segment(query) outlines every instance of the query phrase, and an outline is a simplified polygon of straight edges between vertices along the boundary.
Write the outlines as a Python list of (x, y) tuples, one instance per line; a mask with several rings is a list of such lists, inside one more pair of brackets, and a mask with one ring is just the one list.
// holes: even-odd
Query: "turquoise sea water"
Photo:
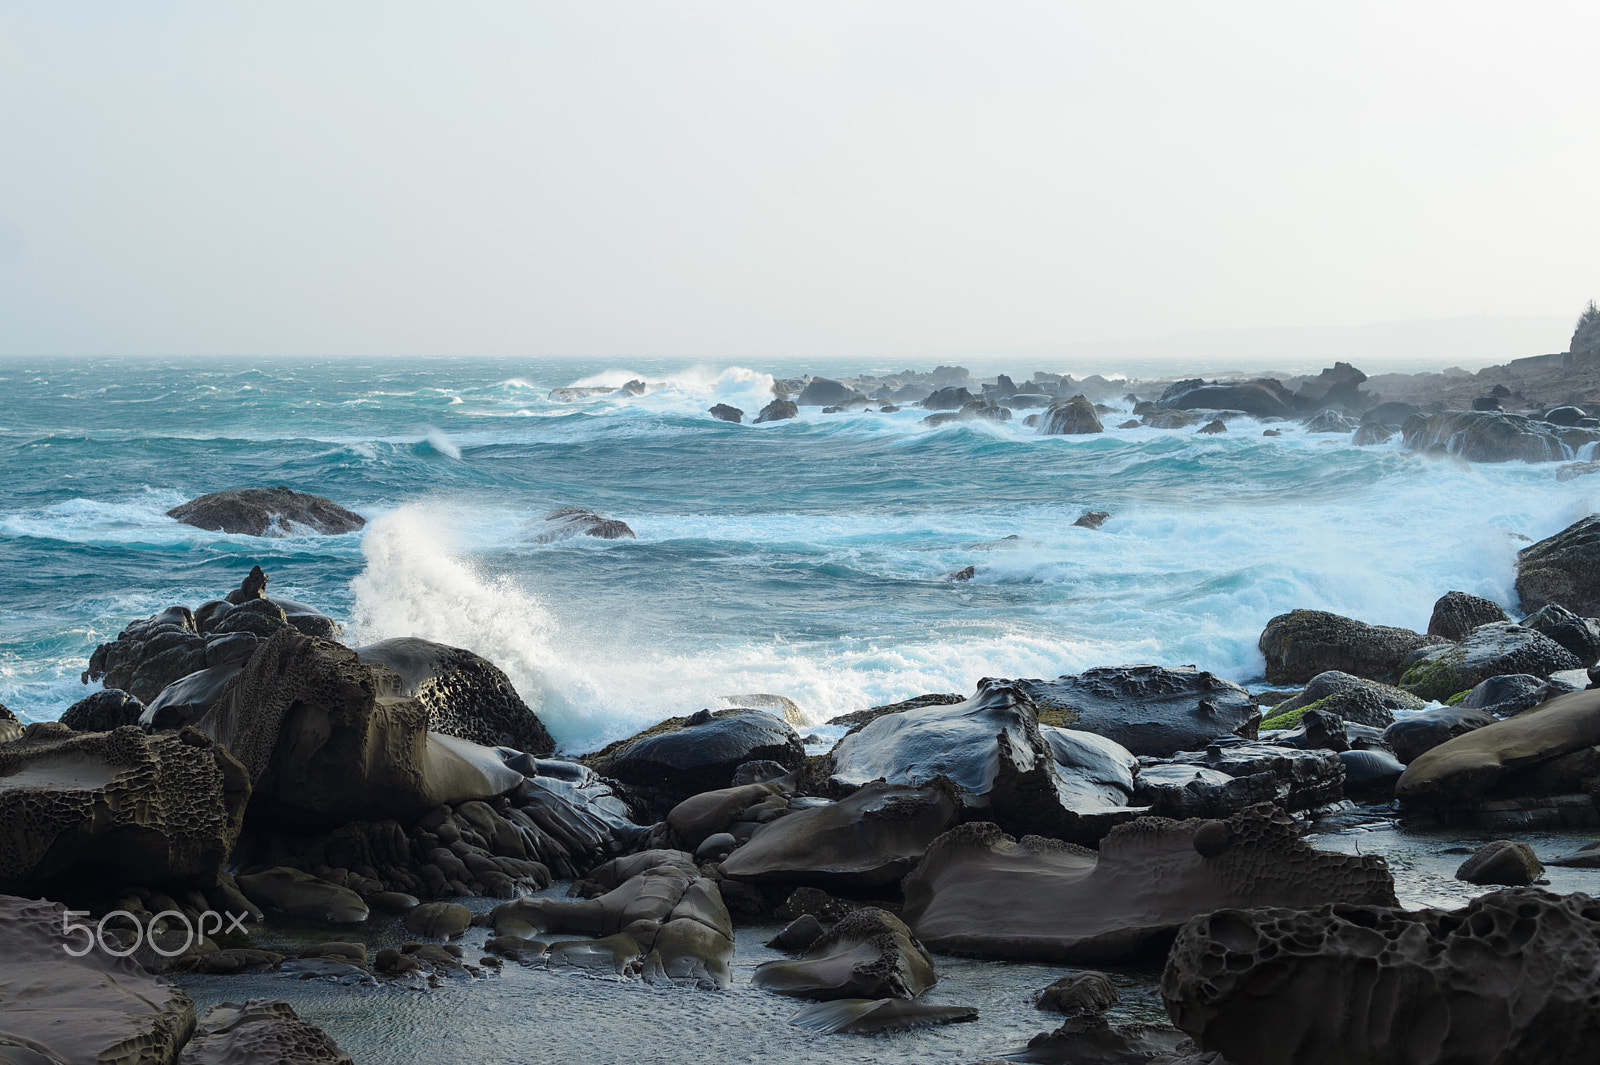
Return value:
[[(169, 602), (197, 603), (232, 587), (257, 562), (272, 575), (271, 591), (318, 605), (344, 622), (354, 642), (416, 634), (474, 649), (505, 669), (567, 750), (586, 749), (671, 714), (757, 691), (794, 698), (809, 721), (927, 691), (968, 691), (980, 676), (1045, 676), (1132, 661), (1196, 664), (1243, 682), (1260, 676), (1256, 638), (1270, 616), (1298, 606), (1329, 609), (1375, 622), (1424, 628), (1435, 597), (1458, 588), (1514, 606), (1514, 551), (1600, 507), (1600, 479), (1554, 480), (1555, 464), (1475, 466), (1297, 432), (1269, 439), (1249, 420), (1216, 437), (1141, 428), (1089, 437), (1042, 437), (1016, 423), (920, 426), (923, 412), (820, 414), (765, 426), (723, 424), (704, 412), (717, 401), (755, 413), (769, 398), (770, 373), (872, 371), (865, 365), (703, 367), (684, 360), (611, 365), (549, 359), (0, 361), (0, 700), (26, 719), (52, 719), (87, 691), (77, 679), (93, 646)], [(371, 520), (357, 535), (263, 539), (203, 532), (165, 517), (166, 509), (208, 491), (274, 483), (331, 497)], [(638, 540), (536, 543), (543, 511), (573, 504), (628, 522)], [(635, 376), (653, 385), (645, 397), (551, 403), (549, 389), (579, 383), (619, 384)], [(1071, 526), (1086, 508), (1113, 514), (1098, 532)], [(977, 577), (964, 584), (942, 578), (971, 564)]]

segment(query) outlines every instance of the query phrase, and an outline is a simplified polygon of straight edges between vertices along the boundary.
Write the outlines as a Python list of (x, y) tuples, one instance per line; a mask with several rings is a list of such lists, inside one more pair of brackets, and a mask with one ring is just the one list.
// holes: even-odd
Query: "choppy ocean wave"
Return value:
[[(1598, 508), (1586, 478), (1557, 482), (1553, 465), (1470, 466), (1293, 430), (1270, 440), (1247, 418), (1217, 437), (1139, 428), (1089, 437), (1040, 437), (1019, 422), (923, 426), (923, 411), (819, 413), (765, 426), (724, 424), (705, 412), (718, 401), (755, 413), (770, 397), (771, 375), (742, 367), (605, 366), (487, 360), (229, 364), (101, 361), (0, 367), (0, 700), (28, 719), (52, 719), (85, 692), (77, 678), (95, 644), (171, 601), (196, 603), (234, 586), (252, 563), (272, 573), (274, 591), (320, 605), (345, 622), (354, 641), (415, 634), (471, 648), (500, 664), (566, 747), (584, 748), (734, 693), (770, 692), (794, 698), (810, 721), (927, 691), (966, 691), (983, 675), (1048, 675), (1128, 661), (1192, 663), (1244, 682), (1260, 675), (1256, 638), (1270, 616), (1301, 605), (1421, 628), (1437, 595), (1456, 588), (1512, 605), (1515, 550)], [(193, 530), (165, 516), (171, 506), (207, 491), (276, 483), (328, 496), (372, 519), (363, 534), (260, 539)], [(637, 540), (538, 542), (543, 512), (579, 504), (630, 524)], [(551, 401), (550, 389), (617, 385), (645, 380), (647, 394)], [(1087, 508), (1113, 514), (1099, 531), (1071, 524)], [(971, 565), (971, 581), (945, 579)]]

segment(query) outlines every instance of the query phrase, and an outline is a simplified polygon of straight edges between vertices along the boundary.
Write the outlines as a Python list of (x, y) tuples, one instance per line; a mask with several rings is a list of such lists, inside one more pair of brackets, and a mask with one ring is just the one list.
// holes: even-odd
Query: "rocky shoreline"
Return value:
[[(470, 651), (410, 638), (348, 648), (338, 622), (305, 604), (273, 598), (258, 566), (226, 597), (133, 621), (92, 655), (83, 679), (106, 685), (49, 722), (22, 725), (0, 710), (0, 1061), (348, 1061), (337, 1040), (274, 999), (224, 1002), (201, 1016), (172, 979), (275, 972), (358, 987), (386, 984), (412, 993), (517, 966), (713, 992), (732, 986), (739, 928), (783, 926), (771, 945), (791, 955), (756, 967), (752, 985), (797, 1000), (792, 1024), (820, 1033), (870, 1033), (972, 1021), (975, 1006), (925, 1000), (949, 956), (1071, 968), (1042, 998), (1066, 1020), (998, 1061), (1211, 1062), (1572, 1060), (1600, 1024), (1589, 957), (1600, 948), (1600, 902), (1539, 889), (1546, 867), (1600, 868), (1593, 845), (1541, 856), (1515, 838), (1533, 832), (1600, 829), (1600, 694), (1587, 673), (1600, 654), (1600, 515), (1523, 550), (1517, 582), (1525, 617), (1459, 591), (1442, 594), (1423, 633), (1302, 609), (1265, 620), (1260, 642), (1269, 688), (1251, 691), (1195, 667), (1110, 666), (1052, 679), (984, 678), (972, 694), (938, 693), (837, 718), (845, 735), (826, 748), (764, 708), (736, 707), (673, 718), (594, 754), (557, 757), (550, 735), (499, 669)], [(1470, 885), (1505, 885), (1456, 912), (1404, 909), (1385, 857), (1319, 849), (1303, 839), (1315, 826), (1353, 816), (1471, 827), (1505, 837), (1468, 856), (1456, 876)], [(1160, 990), (1173, 1025), (1108, 1021), (1105, 970), (1165, 964)], [(1477, 1006), (1516, 989), (1515, 1012)]]

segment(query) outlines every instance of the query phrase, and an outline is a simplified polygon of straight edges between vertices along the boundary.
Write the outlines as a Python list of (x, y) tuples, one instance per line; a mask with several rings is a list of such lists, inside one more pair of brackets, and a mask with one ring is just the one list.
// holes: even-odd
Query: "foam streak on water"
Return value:
[[(1293, 431), (1269, 440), (1248, 420), (1219, 437), (1143, 429), (1044, 439), (1017, 423), (922, 427), (922, 412), (822, 414), (756, 427), (747, 421), (770, 396), (771, 370), (642, 363), (624, 366), (503, 360), (396, 360), (329, 364), (161, 362), (0, 363), (0, 700), (29, 719), (53, 718), (85, 692), (76, 679), (94, 645), (168, 602), (198, 603), (231, 587), (256, 562), (273, 574), (272, 591), (320, 605), (347, 623), (354, 643), (411, 634), (472, 648), (500, 665), (568, 749), (584, 748), (734, 693), (770, 692), (794, 698), (810, 721), (927, 691), (967, 691), (982, 675), (1047, 675), (1130, 661), (1192, 663), (1244, 682), (1260, 675), (1256, 638), (1270, 616), (1302, 605), (1420, 629), (1437, 595), (1458, 588), (1513, 606), (1515, 550), (1595, 509), (1597, 477), (1556, 482), (1553, 465), (1472, 466)], [(201, 532), (164, 516), (176, 502), (221, 488), (280, 483), (333, 498), (373, 519), (364, 534), (263, 540)], [(537, 542), (542, 512), (574, 504), (629, 523), (637, 540)], [(643, 379), (646, 396), (599, 395), (571, 404), (547, 400), (551, 387), (616, 385)], [(744, 426), (712, 420), (705, 409), (720, 401), (746, 410)], [(1085, 508), (1114, 515), (1098, 532), (1071, 525)], [(977, 574), (966, 584), (943, 579), (969, 565)]]

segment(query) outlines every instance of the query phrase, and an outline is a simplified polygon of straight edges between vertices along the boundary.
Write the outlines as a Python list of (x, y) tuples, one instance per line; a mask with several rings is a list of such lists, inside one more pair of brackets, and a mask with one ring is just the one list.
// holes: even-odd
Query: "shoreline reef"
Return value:
[[(795, 1026), (840, 1036), (973, 1021), (977, 1007), (925, 1000), (947, 955), (1070, 969), (1040, 997), (1064, 1022), (993, 1061), (1217, 1063), (1578, 1060), (1599, 1027), (1600, 901), (1540, 889), (1547, 869), (1600, 869), (1594, 846), (1539, 855), (1518, 835), (1600, 829), (1600, 693), (1589, 678), (1600, 651), (1600, 515), (1523, 550), (1518, 579), (1523, 617), (1461, 591), (1442, 594), (1423, 633), (1302, 609), (1265, 620), (1260, 642), (1271, 690), (1254, 692), (1194, 666), (1114, 665), (1056, 678), (984, 678), (973, 693), (936, 693), (835, 718), (844, 735), (830, 747), (803, 736), (770, 705), (698, 710), (586, 755), (558, 754), (547, 730), (497, 667), (468, 650), (412, 638), (350, 648), (337, 621), (306, 604), (273, 598), (259, 566), (224, 597), (135, 620), (93, 653), (83, 680), (104, 685), (51, 721), (23, 725), (0, 709), (0, 1054), (27, 1061), (347, 1061), (338, 1032), (314, 1028), (283, 1000), (225, 1001), (198, 1018), (183, 979), (268, 972), (418, 994), (449, 981), (486, 981), (509, 965), (717, 992), (732, 986), (738, 929), (787, 924), (772, 945), (791, 956), (756, 967), (753, 986), (796, 1001)], [(1496, 887), (1457, 913), (1405, 908), (1386, 857), (1320, 849), (1304, 838), (1316, 826), (1373, 822), (1468, 826), (1501, 837), (1461, 864), (1461, 882)], [(1102, 970), (1159, 967), (1169, 1025), (1110, 1021)], [(1517, 1011), (1484, 1011), (1480, 1003), (1514, 987)], [(1432, 1018), (1426, 1040), (1404, 1024), (1398, 1007)]]

